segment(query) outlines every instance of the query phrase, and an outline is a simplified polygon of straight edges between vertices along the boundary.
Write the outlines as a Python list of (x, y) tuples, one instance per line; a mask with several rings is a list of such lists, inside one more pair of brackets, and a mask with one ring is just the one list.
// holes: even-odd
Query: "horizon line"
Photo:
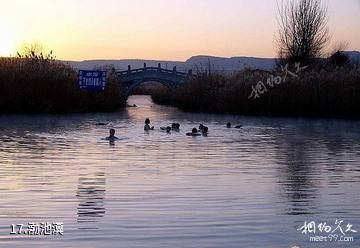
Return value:
[[(164, 59), (144, 58), (111, 58), (107, 59), (103, 58), (83, 59), (82, 60), (74, 59), (58, 59), (56, 60), (65, 61), (77, 62), (96, 61), (121, 61), (119, 60), (128, 61), (136, 60), (139, 61), (154, 61), (179, 62), (185, 62), (192, 58), (197, 57), (203, 57), (216, 58), (225, 59), (240, 58), (244, 58), (265, 59), (278, 59), (277, 55), (273, 57), (263, 56), (256, 57), (256, 56), (241, 55), (233, 56), (227, 57), (229, 56), (221, 56), (211, 55), (199, 54), (197, 55), (193, 55), (188, 58), (189, 59), (181, 60)], [(360, 53), (360, 50), (345, 50), (341, 52), (346, 52), (350, 53), (351, 52), (355, 52)]]

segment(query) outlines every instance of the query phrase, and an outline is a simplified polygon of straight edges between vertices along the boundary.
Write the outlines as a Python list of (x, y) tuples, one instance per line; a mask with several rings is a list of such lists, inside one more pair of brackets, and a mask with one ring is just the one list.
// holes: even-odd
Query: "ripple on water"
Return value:
[[(67, 247), (91, 247), (95, 246), (114, 247), (181, 247), (290, 247), (297, 244), (301, 247), (308, 247), (308, 237), (300, 234), (296, 229), (305, 221), (313, 220), (333, 222), (337, 219), (344, 219), (356, 227), (360, 226), (359, 212), (360, 198), (358, 193), (360, 173), (360, 127), (356, 121), (314, 120), (248, 117), (184, 113), (174, 108), (155, 105), (145, 96), (129, 98), (130, 104), (136, 103), (139, 108), (130, 108), (120, 113), (55, 116), (0, 116), (0, 243), (11, 247), (26, 247), (30, 244), (42, 246)], [(9, 225), (13, 223), (27, 223), (33, 221), (64, 221), (66, 235), (62, 237), (36, 239), (24, 236), (9, 236)], [(181, 122), (181, 131), (169, 134), (156, 130), (148, 134), (143, 131), (143, 120), (150, 117), (156, 127), (169, 125), (173, 122)], [(210, 131), (207, 137), (188, 137), (184, 134), (200, 123), (207, 125)], [(101, 139), (108, 135), (108, 128), (116, 127), (116, 135), (122, 139), (113, 144)], [(242, 124), (243, 129), (226, 129), (225, 124), (229, 121)], [(359, 234), (353, 234), (357, 241), (347, 247), (358, 246)], [(326, 247), (337, 247), (328, 243)], [(107, 125), (95, 125), (102, 122)]]

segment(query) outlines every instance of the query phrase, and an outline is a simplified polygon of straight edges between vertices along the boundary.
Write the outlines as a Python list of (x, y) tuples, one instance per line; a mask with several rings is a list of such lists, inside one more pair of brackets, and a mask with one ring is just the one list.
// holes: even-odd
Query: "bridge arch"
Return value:
[(193, 73), (190, 69), (188, 73), (178, 72), (175, 66), (173, 70), (162, 69), (160, 64), (156, 67), (146, 67), (145, 63), (143, 68), (135, 69), (132, 70), (130, 66), (128, 66), (128, 70), (116, 72), (119, 78), (123, 87), (126, 97), (128, 97), (135, 88), (147, 82), (157, 82), (169, 88), (171, 92), (175, 92), (178, 87)]
[(135, 89), (142, 85), (147, 83), (154, 82), (158, 83), (164, 86), (168, 89), (173, 93), (176, 91), (177, 87), (174, 87), (171, 83), (157, 79), (153, 79), (151, 80), (143, 79), (145, 80), (131, 81), (133, 82), (123, 83), (125, 92), (126, 92), (126, 96), (128, 96), (132, 94)]

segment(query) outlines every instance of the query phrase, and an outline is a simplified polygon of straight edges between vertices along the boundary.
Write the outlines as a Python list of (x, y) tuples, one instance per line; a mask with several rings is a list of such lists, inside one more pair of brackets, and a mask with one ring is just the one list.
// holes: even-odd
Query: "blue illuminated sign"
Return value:
[(106, 81), (106, 71), (96, 71), (84, 70), (80, 70), (79, 73), (79, 84), (81, 89), (96, 90), (103, 90), (105, 89)]

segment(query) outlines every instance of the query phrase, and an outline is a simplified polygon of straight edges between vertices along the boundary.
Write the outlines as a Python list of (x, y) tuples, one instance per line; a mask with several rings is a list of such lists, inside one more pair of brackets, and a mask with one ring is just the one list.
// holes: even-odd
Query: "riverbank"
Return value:
[(58, 61), (50, 54), (46, 56), (33, 53), (28, 55), (10, 58), (0, 58), (0, 113), (70, 113), (93, 112), (109, 112), (114, 111), (125, 106), (126, 100), (121, 94), (117, 80), (114, 76), (109, 75), (107, 79), (107, 84), (105, 90), (101, 92), (91, 92), (79, 89), (77, 71), (68, 65)]
[[(342, 67), (318, 66), (313, 68), (307, 67), (301, 68), (289, 67), (270, 72), (266, 71), (246, 69), (230, 75), (207, 70), (198, 73), (191, 78), (172, 96), (167, 95), (162, 91), (158, 91), (153, 94), (153, 101), (159, 104), (171, 104), (185, 111), (194, 112), (203, 112), (237, 114), (244, 115), (279, 116), (314, 117), (360, 118), (360, 71), (358, 67), (346, 66)], [(164, 103), (163, 99), (168, 99)]]

